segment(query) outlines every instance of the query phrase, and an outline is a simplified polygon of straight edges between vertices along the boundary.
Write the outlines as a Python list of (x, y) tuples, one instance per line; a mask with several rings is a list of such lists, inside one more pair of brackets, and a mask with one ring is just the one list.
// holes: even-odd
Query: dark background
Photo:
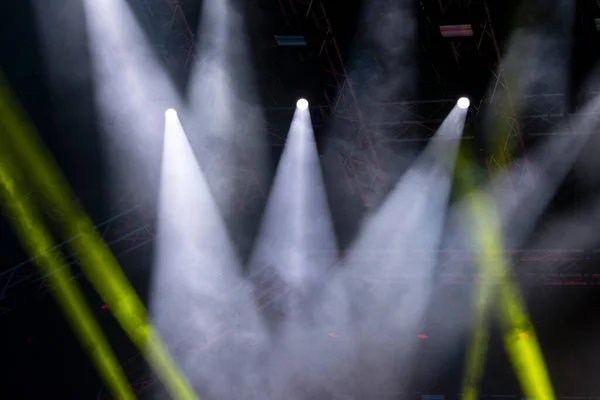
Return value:
[[(31, 0), (0, 3), (0, 66), (48, 147), (55, 156), (80, 200), (94, 221), (101, 222), (114, 214), (107, 197), (107, 182), (103, 162), (97, 150), (100, 139), (98, 121), (93, 101), (93, 82), (82, 80), (67, 93), (51, 92), (40, 46)], [(26, 274), (23, 283), (2, 291), (0, 307), (5, 312), (0, 318), (0, 396), (4, 398), (26, 398), (94, 399), (103, 391), (102, 383), (43, 285)], [(544, 287), (542, 281), (527, 290), (526, 296), (532, 320), (537, 330), (557, 394), (567, 396), (596, 396), (600, 394), (597, 375), (600, 371), (598, 315), (599, 291), (594, 287)], [(313, 104), (326, 104), (322, 91), (331, 77), (326, 73), (308, 33), (309, 44), (306, 49), (283, 49), (273, 45), (273, 34), (297, 33), (304, 27), (285, 22), (277, 0), (243, 2), (253, 58), (258, 75), (264, 107), (293, 106), (299, 92), (305, 94)], [(469, 94), (474, 104), (485, 95), (495, 54), (491, 47), (476, 53), (468, 40), (460, 63), (456, 62), (447, 41), (442, 39), (437, 28), (441, 21), (480, 21), (485, 17), (479, 6), (450, 8), (442, 17), (436, 0), (416, 1), (419, 41), (416, 57), (421, 77), (415, 99), (455, 98), (464, 93)], [(457, 347), (448, 349), (445, 331), (458, 321), (469, 319), (469, 299), (460, 285), (449, 285), (436, 292), (423, 328), (429, 338), (418, 343), (421, 355), (413, 365), (406, 365), (415, 375), (410, 389), (419, 393), (439, 393), (451, 396), (459, 392), (465, 340)], [(599, 45), (593, 17), (598, 14), (594, 0), (578, 0), (574, 26), (569, 91), (575, 94), (597, 59)], [(186, 38), (183, 33), (167, 38), (155, 28), (161, 24), (147, 12), (148, 7), (163, 8), (160, 0), (129, 0), (181, 91), (186, 87), (189, 76), (181, 61)], [(324, 2), (331, 18), (334, 32), (346, 61), (350, 62), (369, 49), (360, 48), (360, 37), (355, 37), (362, 4), (356, 0), (331, 0)], [(482, 393), (519, 395), (519, 390), (496, 331), (491, 342)], [(88, 283), (80, 279), (89, 301), (122, 362), (134, 357), (136, 352)], [(152, 243), (119, 259), (142, 298), (146, 299), (152, 253)], [(518, 1), (488, 1), (501, 50), (505, 48)], [(4, 219), (0, 224), (0, 265), (3, 271), (27, 259)], [(584, 186), (573, 178), (564, 185), (548, 213), (576, 208), (580, 198), (589, 195)], [(90, 61), (85, 49), (84, 22), (73, 46), (79, 48), (78, 67), (89, 75)], [(197, 27), (201, 1), (183, 1), (183, 7), (194, 32)], [(56, 7), (68, 9), (71, 18), (84, 19), (81, 5), (76, 0), (59, 0)], [(358, 214), (351, 230), (339, 229), (340, 242), (347, 243), (354, 235), (360, 219)], [(132, 381), (143, 375), (143, 366), (133, 361), (131, 377)], [(281, 126), (286, 117), (272, 116), (274, 126)], [(317, 130), (320, 146), (326, 142), (322, 128)], [(273, 153), (278, 156), (282, 144), (274, 140)], [(349, 217), (337, 215), (336, 225), (347, 227), (341, 219)], [(450, 303), (454, 313), (446, 312)]]

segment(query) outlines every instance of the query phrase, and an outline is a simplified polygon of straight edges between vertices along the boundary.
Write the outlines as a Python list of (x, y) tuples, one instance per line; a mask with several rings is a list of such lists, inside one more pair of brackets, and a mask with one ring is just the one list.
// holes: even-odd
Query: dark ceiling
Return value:
[[(323, 0), (333, 30), (328, 33), (324, 19), (318, 19), (320, 31), (311, 20), (302, 19), (303, 12), (320, 2), (304, 0), (236, 1), (247, 28), (237, 34), (247, 37), (269, 129), (282, 135), (272, 137), (273, 154), (279, 155), (296, 100), (301, 94), (320, 106), (315, 117), (320, 145), (326, 155), (332, 99), (336, 97), (336, 78), (342, 63), (333, 53), (334, 66), (321, 54), (323, 39), (335, 37), (345, 64), (373, 71), (382, 68), (382, 79), (391, 79), (393, 72), (375, 62), (386, 49), (370, 47), (361, 20), (367, 2), (355, 0)], [(70, 87), (57, 92), (51, 88), (32, 7), (45, 0), (0, 1), (0, 66), (43, 138), (61, 166), (78, 196), (96, 223), (114, 215), (108, 201), (105, 168), (97, 150), (99, 141), (98, 117), (93, 102), (93, 87), (83, 25), (72, 36), (81, 75)], [(0, 371), (0, 398), (38, 399), (48, 397), (79, 400), (100, 398), (103, 386), (41, 282), (35, 279), (35, 272), (29, 263), (23, 269), (0, 276), (0, 353), (3, 366)], [(383, 101), (453, 99), (468, 93), (477, 105), (487, 92), (498, 57), (494, 43), (482, 28), (487, 19), (483, 0), (423, 0), (414, 2), (418, 32), (412, 63), (416, 65), (420, 76), (418, 88), (410, 94), (394, 93)], [(596, 376), (600, 368), (593, 343), (598, 333), (597, 318), (598, 293), (592, 289), (549, 289), (530, 293), (528, 300), (534, 323), (541, 325), (539, 333), (559, 395), (598, 395), (600, 389)], [(423, 355), (417, 365), (406, 366), (414, 370), (414, 391), (455, 394), (459, 389), (463, 347), (452, 350), (445, 349), (444, 327), (455, 322), (447, 317), (450, 306), (457, 319), (467, 318), (468, 300), (460, 287), (450, 286), (436, 294), (426, 326), (430, 339), (419, 344)], [(179, 0), (182, 12), (173, 13), (173, 0), (128, 0), (160, 58), (183, 94), (189, 80), (189, 50), (200, 19), (201, 1)], [(566, 96), (572, 109), (578, 89), (598, 58), (599, 42), (593, 18), (600, 16), (595, 0), (577, 0), (571, 54), (566, 56), (571, 70)], [(543, 0), (530, 0), (528, 9), (518, 14), (520, 0), (487, 0), (501, 55), (506, 50), (509, 34), (520, 19), (541, 18), (551, 32), (557, 17), (543, 10)], [(353, 204), (333, 207), (341, 243), (350, 242), (365, 210), (362, 198), (339, 189), (333, 181), (330, 198)], [(494, 394), (519, 393), (497, 337), (493, 341), (484, 391)], [(121, 360), (136, 356), (136, 352), (88, 283), (79, 279)], [(146, 270), (152, 259), (152, 244), (124, 255), (120, 261), (142, 297), (146, 297), (149, 278)], [(5, 271), (28, 259), (10, 231), (6, 216), (0, 225), (1, 271)], [(471, 23), (474, 37), (450, 40), (440, 37), (439, 24)], [(52, 0), (58, 16), (83, 20), (81, 0)], [(277, 47), (274, 35), (305, 34), (307, 47)], [(570, 183), (561, 192), (555, 208), (572, 207), (576, 197), (585, 194)], [(143, 374), (134, 367), (131, 363), (131, 379), (139, 379)], [(363, 81), (350, 70), (350, 75), (359, 89)], [(384, 8), (392, 0), (373, 0)], [(371, 112), (373, 104), (360, 104)], [(550, 81), (546, 90), (554, 90)]]

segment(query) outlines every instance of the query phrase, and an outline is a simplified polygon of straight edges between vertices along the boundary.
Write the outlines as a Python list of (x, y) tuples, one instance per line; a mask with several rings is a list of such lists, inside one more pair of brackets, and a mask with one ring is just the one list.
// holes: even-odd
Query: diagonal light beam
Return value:
[(27, 165), (27, 171), (33, 185), (38, 187), (48, 205), (54, 208), (64, 210), (63, 218), (58, 222), (61, 235), (67, 238), (78, 237), (76, 240), (69, 242), (69, 246), (80, 258), (81, 269), (106, 303), (128, 335), (152, 366), (175, 399), (196, 399), (196, 396), (172, 359), (155, 331), (154, 327), (148, 323), (145, 308), (114, 257), (105, 245), (88, 216), (75, 199), (66, 180), (62, 175), (56, 163), (37, 138), (35, 129), (18, 106), (2, 77), (0, 77), (0, 108), (4, 122), (3, 141), (19, 160)]
[(230, 240), (220, 213), (175, 111), (169, 110), (165, 119), (165, 132), (158, 214), (158, 239), (151, 294), (151, 311), (159, 330), (190, 381), (199, 392), (222, 398), (233, 398), (241, 394), (260, 393), (263, 376), (257, 366), (265, 345), (265, 336), (252, 300), (252, 288), (241, 276), (240, 263)]
[[(3, 133), (0, 139), (0, 195), (5, 207), (11, 210), (10, 222), (26, 250), (35, 257), (34, 263), (47, 278), (53, 295), (84, 349), (92, 361), (98, 373), (117, 400), (133, 400), (135, 397), (124, 374), (120, 368), (119, 363), (91, 310), (83, 293), (72, 276), (72, 272), (59, 251), (55, 247), (50, 233), (44, 226), (43, 217), (32, 203), (26, 191), (22, 179), (17, 179), (18, 173), (15, 160), (8, 152), (6, 138)], [(3, 120), (5, 109), (0, 108), (0, 128)]]

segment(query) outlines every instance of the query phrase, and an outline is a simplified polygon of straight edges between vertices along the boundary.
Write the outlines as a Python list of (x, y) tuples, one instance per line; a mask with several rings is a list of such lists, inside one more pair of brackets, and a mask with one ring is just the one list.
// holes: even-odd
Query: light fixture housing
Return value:
[(306, 40), (304, 36), (300, 35), (275, 35), (275, 39), (278, 46), (287, 47), (303, 47), (307, 46)]
[(296, 105), (299, 110), (305, 110), (308, 108), (309, 104), (307, 100), (303, 98), (302, 98), (298, 100)]
[(471, 24), (463, 24), (459, 25), (443, 25), (439, 27), (441, 35), (445, 38), (464, 37), (469, 37), (473, 36), (473, 30)]
[(466, 97), (462, 97), (458, 99), (457, 103), (458, 107), (462, 109), (466, 109), (469, 108), (470, 104), (470, 100)]

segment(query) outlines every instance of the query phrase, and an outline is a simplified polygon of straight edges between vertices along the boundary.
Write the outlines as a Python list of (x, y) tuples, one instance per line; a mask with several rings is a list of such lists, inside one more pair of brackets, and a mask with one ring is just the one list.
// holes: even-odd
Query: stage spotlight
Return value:
[(307, 100), (302, 98), (297, 101), (297, 108), (300, 110), (306, 110), (308, 107), (308, 102)]
[(462, 109), (466, 109), (470, 106), (470, 102), (468, 98), (466, 97), (461, 97), (457, 102), (458, 107)]
[(165, 117), (170, 118), (178, 117), (177, 116), (177, 112), (173, 109), (167, 109), (165, 113)]

